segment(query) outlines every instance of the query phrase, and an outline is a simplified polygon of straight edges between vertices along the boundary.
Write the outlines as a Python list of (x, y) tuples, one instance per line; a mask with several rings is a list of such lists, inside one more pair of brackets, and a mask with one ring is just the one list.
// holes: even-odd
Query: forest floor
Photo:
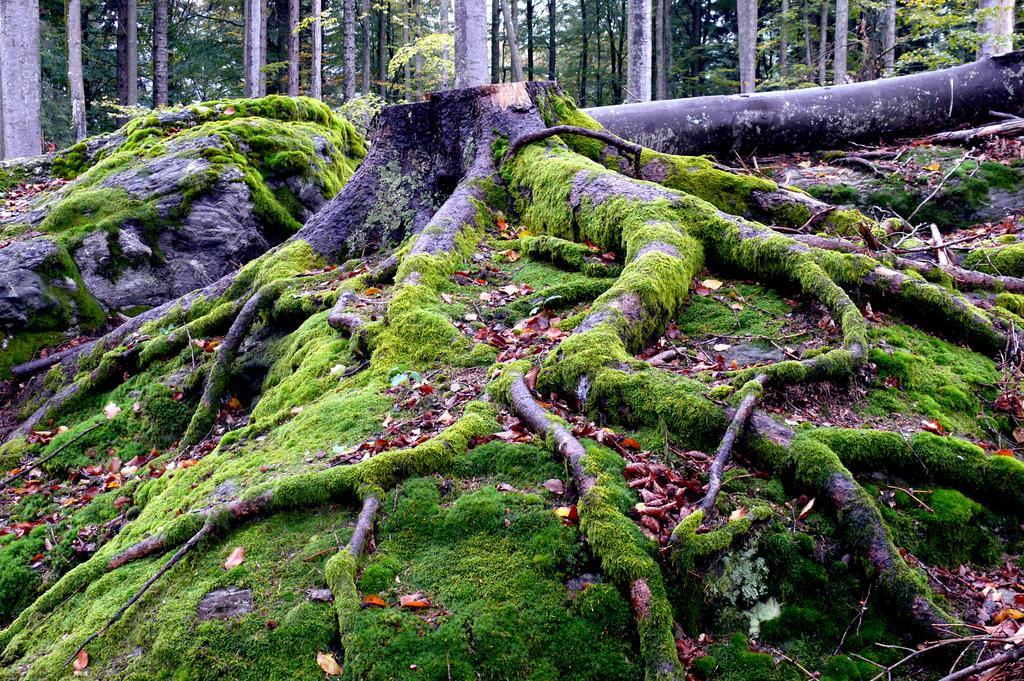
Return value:
[[(187, 491), (163, 503), (169, 513), (296, 470), (321, 471), (423, 443), (453, 425), (469, 401), (487, 400), (493, 362), (544, 358), (582, 320), (591, 301), (615, 282), (612, 276), (592, 276), (530, 259), (519, 247), (528, 232), (495, 213), (467, 266), (445, 281), (439, 304), (465, 339), (494, 349), (487, 357), (457, 358), (424, 372), (395, 367), (375, 391), (359, 357), (315, 316), (290, 335), (254, 339), (241, 353), (247, 368), (234, 379), (210, 436), (182, 452), (173, 445), (189, 415), (190, 376), (224, 340), (221, 335), (193, 337), (180, 365), (136, 376), (29, 435), (29, 443), (67, 445), (46, 467), (33, 467), (31, 457), (1, 463), (17, 479), (0, 490), (0, 624), (7, 624), (45, 586), (101, 549), (171, 482)], [(606, 580), (581, 535), (567, 471), (516, 416), (497, 405), (497, 432), (473, 439), (468, 454), (444, 474), (409, 479), (382, 497), (378, 528), (357, 582), (362, 606), (352, 631), (344, 678), (508, 678), (639, 678), (637, 641), (628, 600)], [(740, 451), (726, 468), (718, 525), (766, 505), (772, 519), (699, 565), (706, 579), (669, 585), (681, 660), (695, 677), (728, 680), (938, 678), (955, 662), (979, 653), (965, 642), (948, 659), (908, 659), (905, 636), (859, 574), (823, 501), (795, 492)], [(184, 678), (315, 678), (343, 659), (324, 567), (351, 535), (355, 512), (330, 504), (313, 512), (285, 513), (229, 533), (172, 572), (145, 597), (146, 616), (129, 615), (90, 648), (80, 671), (91, 678), (157, 677), (172, 664)], [(832, 426), (955, 435), (996, 454), (1024, 458), (1024, 372), (865, 307), (872, 347), (868, 361), (847, 384), (813, 383), (766, 391), (762, 407), (792, 428)], [(1024, 144), (1004, 139), (973, 151), (906, 144), (833, 157), (802, 154), (742, 160), (747, 171), (806, 188), (827, 201), (854, 204), (881, 219), (902, 216), (919, 226), (890, 241), (894, 253), (934, 261), (938, 252), (928, 225), (935, 222), (953, 260), (964, 250), (1024, 239), (1024, 202), (1009, 209), (1007, 197), (1024, 196)], [(973, 500), (954, 490), (917, 486), (890, 473), (860, 476), (892, 530), (901, 554), (975, 633), (1024, 639), (1024, 523), (995, 499)], [(711, 387), (725, 385), (736, 371), (842, 345), (840, 330), (821, 303), (797, 292), (706, 269), (696, 278), (690, 303), (637, 358)], [(574, 435), (621, 457), (636, 526), (666, 551), (672, 528), (703, 496), (713, 453), (683, 449), (659, 427), (632, 429), (603, 422), (556, 395), (539, 395), (542, 405), (568, 422)], [(0, 678), (59, 677), (63, 658), (150, 574), (161, 559), (155, 557), (105, 575), (37, 625), (38, 641), (20, 640), (20, 660)], [(342, 291), (358, 314), (372, 321), (383, 315), (390, 286), (363, 284), (370, 261), (353, 272), (330, 266), (301, 271), (290, 294), (298, 299)], [(24, 394), (11, 380), (0, 388), (0, 433), (19, 421)], [(30, 188), (15, 185), (3, 196), (0, 216), (21, 210)], [(622, 262), (593, 245), (587, 261), (614, 276)], [(256, 423), (272, 423), (244, 445), (227, 434)], [(49, 352), (89, 340), (70, 337)], [(1024, 679), (1021, 668), (997, 678)]]

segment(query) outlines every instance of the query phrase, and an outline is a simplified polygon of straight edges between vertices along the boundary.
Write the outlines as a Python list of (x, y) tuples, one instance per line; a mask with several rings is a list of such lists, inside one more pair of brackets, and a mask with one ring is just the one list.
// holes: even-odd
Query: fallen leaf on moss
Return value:
[(798, 519), (802, 519), (806, 517), (810, 512), (813, 508), (815, 503), (815, 498), (811, 498), (805, 505), (801, 510), (799, 516), (798, 514)]
[(741, 520), (747, 516), (747, 511), (745, 507), (739, 507), (730, 513), (728, 520), (731, 522)]
[(363, 607), (373, 607), (382, 608), (386, 607), (386, 603), (382, 597), (373, 594), (365, 596), (363, 603)]
[[(944, 429), (941, 424), (937, 421), (922, 420), (921, 425), (922, 429), (935, 434), (940, 435), (944, 434)], [(1016, 440), (1016, 431), (1014, 434)]]
[(81, 672), (89, 665), (89, 657), (86, 649), (81, 649), (75, 657), (72, 664), (73, 670), (76, 672)]
[(701, 285), (704, 287), (713, 290), (719, 289), (724, 284), (720, 281), (715, 279), (706, 279), (701, 282)]
[(555, 509), (555, 514), (567, 525), (575, 524), (578, 519), (578, 511), (576, 505), (570, 506), (563, 506)]
[(236, 547), (231, 553), (223, 565), (225, 569), (229, 570), (243, 563), (245, 558), (245, 552), (243, 547)]
[(364, 295), (369, 296), (374, 296), (379, 294), (383, 291), (376, 287), (369, 287), (364, 291)]
[(342, 667), (337, 662), (332, 654), (318, 651), (316, 657), (317, 664), (326, 674), (334, 676), (341, 675), (343, 671)]
[(115, 403), (111, 401), (104, 407), (103, 412), (105, 416), (108, 420), (111, 420), (121, 413), (120, 407)]
[(430, 608), (430, 601), (425, 598), (422, 593), (417, 592), (417, 593), (409, 595), (404, 595), (400, 597), (400, 606), (406, 608), (415, 609)]

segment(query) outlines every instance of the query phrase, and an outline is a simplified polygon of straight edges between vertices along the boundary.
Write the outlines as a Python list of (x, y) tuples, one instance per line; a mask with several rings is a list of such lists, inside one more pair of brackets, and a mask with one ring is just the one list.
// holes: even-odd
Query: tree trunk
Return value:
[(979, 22), (978, 31), (981, 36), (981, 44), (979, 50), (979, 57), (995, 56), (1004, 54), (1012, 50), (1014, 21), (1014, 0), (979, 0)]
[(588, 70), (589, 66), (588, 59), (589, 27), (587, 19), (587, 4), (588, 0), (580, 0), (581, 20), (582, 30), (580, 74), (579, 97), (580, 106), (585, 106), (587, 101)]
[(0, 154), (5, 159), (9, 159), (40, 154), (42, 150), (41, 109), (41, 71), (39, 45), (39, 0), (4, 0), (0, 5)]
[[(411, 66), (408, 59), (403, 65), (403, 94), (404, 98), (407, 102), (412, 100), (411, 72)], [(410, 44), (409, 5), (409, 0), (404, 0), (403, 4), (402, 25), (402, 36), (403, 46)], [(345, 0), (346, 4), (355, 0)]]
[[(417, 48), (414, 59), (414, 100), (419, 102), (422, 98), (423, 90), (423, 67), (422, 58), (419, 50)], [(422, 26), (422, 16), (420, 0), (413, 0), (413, 15), (415, 18), (415, 27), (413, 39), (417, 43), (423, 35)]]
[(525, 79), (523, 69), (521, 58), (519, 51), (517, 37), (515, 20), (512, 13), (510, 5), (511, 0), (499, 0), (501, 5), (501, 9), (504, 19), (506, 41), (509, 48), (513, 82), (521, 82)]
[[(168, 89), (169, 67), (168, 38), (168, 0), (154, 0), (153, 9), (154, 13), (153, 34), (153, 107), (167, 106), (169, 100)], [(81, 0), (75, 0), (75, 5), (79, 4)]]
[(66, 6), (66, 22), (68, 65), (69, 96), (71, 104), (71, 112), (72, 132), (76, 141), (80, 141), (87, 136), (82, 54), (81, 0), (68, 0)]
[(388, 70), (388, 49), (387, 30), (390, 0), (379, 10), (378, 21), (378, 77), (380, 82), (379, 91), (380, 96), (383, 97), (387, 94)]
[(839, 85), (846, 84), (848, 80), (847, 73), (847, 53), (849, 10), (849, 0), (836, 0), (834, 60), (833, 66), (834, 74), (834, 84)]
[(355, 14), (355, 0), (343, 0), (343, 99), (347, 102), (355, 98), (356, 88), (355, 83), (356, 75)]
[(300, 18), (300, 0), (289, 0), (288, 9), (287, 76), (288, 82), (287, 93), (291, 96), (298, 96), (300, 92), (300, 40), (298, 29)]
[(781, 5), (779, 28), (779, 69), (780, 75), (784, 78), (788, 77), (789, 66), (788, 57), (788, 38), (789, 20), (790, 4), (789, 0), (782, 0)]
[(263, 98), (267, 93), (267, 76), (264, 70), (267, 62), (268, 29), (269, 25), (269, 12), (267, 6), (267, 0), (258, 0), (260, 14), (259, 23), (259, 41), (256, 50), (258, 54), (258, 64), (256, 77), (257, 89), (257, 95)]
[(371, 38), (371, 17), (372, 5), (370, 0), (362, 0), (360, 13), (362, 13), (360, 19), (362, 38), (362, 53), (361, 94), (364, 96), (369, 94), (371, 90), (371, 63), (372, 59)]
[(818, 66), (819, 70), (818, 75), (818, 83), (823, 86), (827, 84), (827, 61), (829, 0), (822, 0), (820, 15), (819, 35)]
[(487, 72), (488, 64), (486, 47), (487, 41), (487, 28), (486, 5), (476, 0), (455, 0), (455, 88), (480, 86), (487, 82)]
[(883, 47), (883, 72), (886, 77), (894, 76), (895, 70), (896, 23), (897, 13), (897, 7), (896, 0), (886, 0), (884, 18)]
[[(450, 4), (449, 0), (441, 0), (440, 4), (439, 15), (440, 20), (439, 29), (441, 33), (446, 35), (451, 33), (451, 29), (449, 20), (450, 16)], [(450, 87), (451, 79), (447, 69), (444, 69), (441, 79), (441, 89), (445, 90)], [(442, 53), (442, 59), (447, 59), (451, 56), (446, 48)]]
[(246, 98), (259, 96), (260, 71), (261, 58), (260, 39), (263, 25), (262, 8), (260, 0), (246, 0), (245, 5), (244, 50), (244, 90)]
[(138, 46), (137, 31), (138, 25), (136, 0), (119, 0), (117, 19), (117, 91), (119, 104), (126, 106), (136, 106), (138, 102)]
[(814, 66), (814, 58), (810, 27), (810, 11), (809, 7), (811, 0), (803, 0), (802, 8), (803, 32), (805, 51), (805, 63), (810, 73)]
[(492, 84), (500, 82), (501, 61), (500, 38), (500, 29), (501, 15), (500, 0), (491, 0), (490, 50), (490, 75)]
[(688, 154), (774, 153), (789, 150), (835, 149), (851, 143), (869, 144), (881, 140), (924, 135), (990, 119), (989, 110), (1024, 116), (1024, 99), (1018, 95), (1024, 90), (1024, 52), (1017, 52), (948, 69), (841, 86), (756, 94), (748, 97), (714, 96), (588, 109), (588, 113), (612, 132), (627, 139), (671, 153)]
[(548, 0), (548, 79), (553, 81), (557, 80), (556, 61), (556, 51), (557, 15), (556, 0)]
[(668, 39), (670, 35), (669, 26), (671, 19), (669, 12), (670, 0), (657, 0), (657, 9), (655, 13), (655, 86), (654, 98), (658, 100), (664, 100), (669, 98), (668, 91), (668, 85), (669, 77), (667, 63)]
[(740, 93), (753, 93), (756, 85), (756, 68), (755, 64), (757, 44), (757, 0), (738, 0), (737, 5), (739, 67)]
[(628, 0), (627, 21), (628, 43), (627, 50), (628, 54), (626, 72), (626, 103), (651, 102), (652, 39), (651, 32), (651, 0)]
[(526, 15), (527, 37), (527, 67), (526, 72), (529, 80), (534, 80), (535, 69), (534, 62), (534, 7), (533, 0), (526, 0)]
[(316, 99), (322, 99), (322, 49), (321, 0), (311, 0), (311, 15), (313, 19), (311, 27), (311, 46), (310, 87), (309, 96)]

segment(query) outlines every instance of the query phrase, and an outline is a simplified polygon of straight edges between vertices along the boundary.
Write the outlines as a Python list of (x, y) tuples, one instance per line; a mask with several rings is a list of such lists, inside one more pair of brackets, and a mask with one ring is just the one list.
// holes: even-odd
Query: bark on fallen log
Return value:
[(712, 96), (593, 108), (584, 110), (615, 135), (664, 152), (679, 154), (742, 154), (838, 148), (854, 143), (874, 143), (884, 139), (925, 135), (988, 120), (992, 110), (1024, 116), (1024, 52), (1015, 52), (948, 69), (847, 85), (745, 95)]

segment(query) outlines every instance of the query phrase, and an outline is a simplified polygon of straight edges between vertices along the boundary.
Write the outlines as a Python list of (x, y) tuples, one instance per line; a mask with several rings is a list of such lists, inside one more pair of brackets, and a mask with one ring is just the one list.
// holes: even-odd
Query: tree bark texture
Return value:
[(527, 62), (526, 73), (529, 80), (534, 80), (535, 68), (534, 59), (535, 53), (534, 30), (534, 20), (535, 16), (534, 9), (534, 0), (526, 0), (526, 17), (527, 39)]
[(819, 38), (818, 61), (818, 83), (823, 86), (827, 84), (828, 25), (828, 20), (830, 4), (828, 0), (822, 0), (819, 21)]
[(313, 20), (311, 27), (311, 48), (310, 97), (317, 99), (322, 99), (322, 47), (321, 0), (311, 0), (311, 13)]
[(615, 134), (661, 151), (684, 154), (703, 153), (722, 154), (793, 150), (833, 149), (853, 142), (867, 144), (886, 139), (929, 134), (990, 119), (989, 110), (1016, 115), (1024, 114), (1024, 52), (1016, 52), (947, 69), (849, 85), (757, 94), (749, 96), (714, 96), (587, 109), (588, 113)]
[(664, 100), (669, 98), (668, 91), (669, 76), (668, 69), (668, 54), (670, 33), (668, 29), (671, 23), (670, 8), (670, 0), (655, 0), (657, 7), (655, 14), (655, 78), (654, 99)]
[(344, 0), (343, 5), (344, 18), (343, 43), (344, 56), (343, 61), (343, 96), (345, 101), (349, 101), (355, 98), (356, 88), (355, 84), (356, 60), (355, 31), (355, 19), (356, 7), (355, 0)]
[(379, 89), (379, 93), (383, 98), (387, 93), (388, 69), (388, 31), (387, 31), (390, 2), (386, 2), (383, 8), (378, 10), (378, 76), (380, 84)]
[(118, 100), (121, 105), (134, 106), (138, 105), (138, 44), (137, 31), (138, 27), (137, 8), (137, 0), (119, 0), (117, 19), (117, 88)]
[(39, 0), (4, 0), (0, 5), (0, 150), (4, 159), (8, 159), (40, 154), (42, 150), (41, 109), (41, 70), (39, 46)]
[(627, 29), (628, 35), (626, 79), (626, 103), (651, 102), (652, 39), (651, 32), (651, 0), (627, 0)]
[[(154, 13), (153, 34), (153, 107), (167, 106), (169, 100), (168, 82), (169, 78), (168, 27), (169, 20), (168, 11), (168, 0), (154, 0), (153, 9)], [(78, 5), (80, 0), (75, 0)]]
[(548, 0), (548, 79), (553, 81), (557, 80), (556, 61), (556, 51), (557, 15), (556, 0)]
[[(449, 0), (441, 0), (439, 11), (439, 32), (446, 35), (451, 33), (450, 20), (450, 13), (451, 9)], [(441, 90), (449, 89), (451, 81), (451, 76), (446, 69), (441, 77)], [(453, 56), (445, 49), (442, 53), (442, 57), (446, 59)]]
[(87, 137), (84, 83), (83, 74), (82, 51), (81, 0), (68, 0), (66, 7), (66, 29), (67, 39), (69, 96), (71, 105), (71, 118), (73, 135), (77, 142)]
[(981, 35), (981, 43), (979, 51), (980, 57), (1001, 55), (1011, 51), (1013, 43), (1014, 13), (1014, 0), (980, 0), (979, 5), (980, 16), (978, 30)]
[(488, 65), (487, 52), (487, 28), (486, 5), (478, 0), (455, 0), (455, 88), (482, 86), (487, 82), (487, 69)]
[(362, 0), (360, 12), (360, 17), (362, 48), (362, 59), (361, 63), (362, 67), (360, 93), (365, 96), (369, 94), (371, 89), (371, 62), (372, 58), (371, 41), (371, 10), (372, 6), (370, 0)]
[(782, 0), (781, 7), (779, 25), (779, 73), (784, 77), (788, 76), (789, 67), (788, 48), (788, 35), (790, 4), (789, 0)]
[(739, 65), (740, 93), (751, 93), (755, 91), (756, 69), (757, 22), (757, 0), (738, 0), (737, 7)]

